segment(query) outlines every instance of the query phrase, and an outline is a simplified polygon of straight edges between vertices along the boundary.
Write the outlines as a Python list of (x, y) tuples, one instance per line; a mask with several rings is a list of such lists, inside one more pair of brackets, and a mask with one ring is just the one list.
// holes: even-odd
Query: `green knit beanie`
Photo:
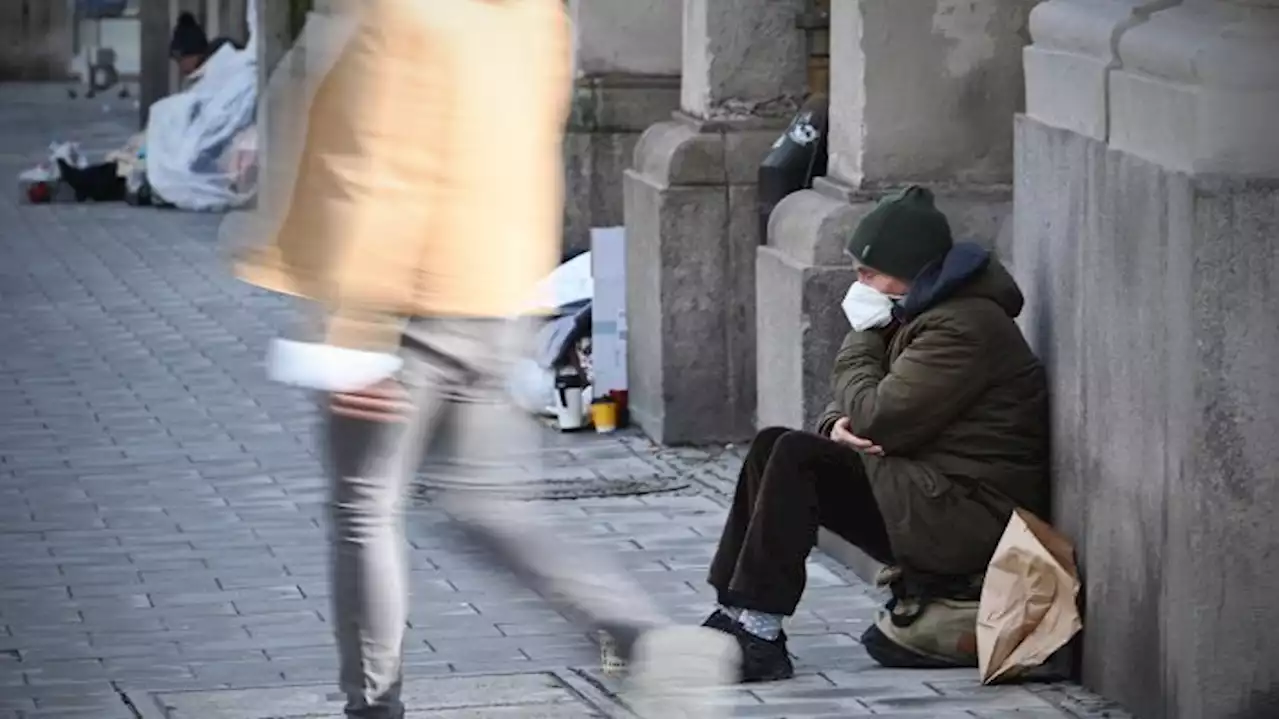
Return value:
[(924, 187), (912, 185), (899, 192), (883, 198), (876, 207), (861, 220), (846, 247), (846, 252), (859, 263), (890, 276), (907, 281), (913, 280), (927, 265), (945, 256), (953, 244), (950, 227), (945, 215), (935, 207), (932, 193)]

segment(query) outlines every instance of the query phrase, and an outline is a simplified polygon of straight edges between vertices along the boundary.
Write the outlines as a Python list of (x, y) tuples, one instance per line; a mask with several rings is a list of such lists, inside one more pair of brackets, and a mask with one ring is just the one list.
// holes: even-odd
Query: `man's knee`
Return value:
[(789, 430), (777, 435), (773, 447), (773, 455), (778, 457), (780, 461), (798, 464), (807, 460), (827, 447), (830, 441), (816, 435), (801, 431)]
[(769, 427), (759, 431), (752, 440), (749, 450), (749, 455), (761, 459), (766, 458), (772, 454), (777, 443), (781, 437), (793, 431), (786, 427)]

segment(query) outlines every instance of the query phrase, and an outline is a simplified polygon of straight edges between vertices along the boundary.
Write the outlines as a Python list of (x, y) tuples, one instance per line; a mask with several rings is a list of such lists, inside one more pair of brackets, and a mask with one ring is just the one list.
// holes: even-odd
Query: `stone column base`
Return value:
[[(781, 425), (811, 430), (831, 396), (829, 376), (836, 354), (849, 328), (839, 304), (855, 276), (842, 249), (860, 220), (872, 209), (884, 191), (853, 189), (829, 178), (820, 178), (812, 190), (799, 191), (783, 199), (770, 216), (768, 245), (758, 249), (756, 298), (758, 425), (763, 426)], [(1011, 260), (1011, 195), (1008, 186), (943, 186), (933, 186), (939, 207), (948, 215), (956, 241), (974, 241), (993, 249), (1004, 262)]]
[(758, 164), (780, 132), (783, 124), (760, 120), (705, 122), (678, 113), (673, 120), (651, 126), (636, 147), (634, 166), (625, 175), (625, 212), (627, 232), (627, 288), (630, 403), (632, 416), (648, 435), (665, 444), (696, 444), (742, 440), (753, 434), (755, 399), (755, 251), (757, 246), (755, 181)]
[(564, 146), (566, 180), (565, 191), (564, 246), (567, 251), (589, 249), (591, 228), (623, 225), (623, 174), (629, 165), (642, 132), (651, 125), (669, 118), (679, 105), (680, 81), (679, 76), (655, 75), (611, 74), (582, 77), (577, 81)]

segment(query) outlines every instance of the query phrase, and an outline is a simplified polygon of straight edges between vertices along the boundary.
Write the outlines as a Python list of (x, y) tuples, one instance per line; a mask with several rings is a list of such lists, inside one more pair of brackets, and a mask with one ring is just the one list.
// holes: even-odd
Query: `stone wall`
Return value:
[(49, 0), (4, 0), (0, 5), (0, 81), (42, 81), (67, 79), (73, 48), (73, 29), (70, 8), (66, 3)]
[(779, 136), (806, 90), (807, 60), (805, 33), (795, 23), (804, 0), (687, 0), (683, 4), (680, 109), (675, 118), (650, 126), (637, 143), (633, 161), (624, 178), (624, 212), (627, 234), (628, 365), (632, 419), (652, 438), (662, 443), (701, 444), (746, 440), (754, 433), (756, 398), (756, 251), (759, 242), (756, 185), (759, 164)]
[(1053, 394), (1055, 521), (1075, 540), (1084, 577), (1086, 609), (1083, 667), (1086, 684), (1122, 701), (1142, 717), (1262, 717), (1276, 713), (1277, 433), (1277, 194), (1274, 180), (1212, 180), (1174, 173), (1078, 134), (1022, 118), (1016, 126), (1015, 250), (1019, 280), (1029, 296), (1024, 329), (1050, 369)]
[(1277, 714), (1277, 338), (1276, 3), (1272, 0), (1049, 0), (1032, 14), (1033, 46), (1026, 51), (1027, 115), (1016, 120), (1013, 258), (1027, 301), (1023, 328), (1049, 369), (1051, 384), (1055, 522), (1075, 541), (1083, 578), (1085, 614), (1080, 663), (1084, 683), (1142, 716), (1180, 719), (1264, 717)]
[(669, 119), (680, 103), (682, 3), (665, 0), (572, 0), (567, 4), (574, 23), (575, 87), (564, 147), (565, 173), (564, 245), (567, 252), (589, 249), (590, 228), (623, 225), (623, 175), (631, 163), (638, 138), (649, 126)]
[(566, 180), (565, 190), (564, 243), (566, 251), (589, 250), (590, 228), (619, 226), (624, 223), (622, 177), (631, 164), (636, 145), (643, 131), (651, 125), (668, 119), (679, 104), (679, 76), (608, 73), (581, 76), (577, 79), (564, 148)]

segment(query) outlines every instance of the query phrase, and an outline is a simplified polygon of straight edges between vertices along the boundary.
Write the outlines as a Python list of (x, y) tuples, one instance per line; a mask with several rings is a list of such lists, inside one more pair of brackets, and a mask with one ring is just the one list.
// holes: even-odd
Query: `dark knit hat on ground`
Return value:
[(946, 216), (935, 207), (932, 193), (924, 187), (913, 185), (882, 199), (876, 207), (861, 220), (846, 248), (846, 252), (859, 263), (884, 274), (908, 281), (914, 279), (926, 266), (944, 257), (954, 244)]
[(205, 56), (209, 50), (209, 42), (204, 30), (190, 12), (184, 12), (179, 17), (173, 32), (170, 45), (171, 56), (175, 58), (187, 56)]

